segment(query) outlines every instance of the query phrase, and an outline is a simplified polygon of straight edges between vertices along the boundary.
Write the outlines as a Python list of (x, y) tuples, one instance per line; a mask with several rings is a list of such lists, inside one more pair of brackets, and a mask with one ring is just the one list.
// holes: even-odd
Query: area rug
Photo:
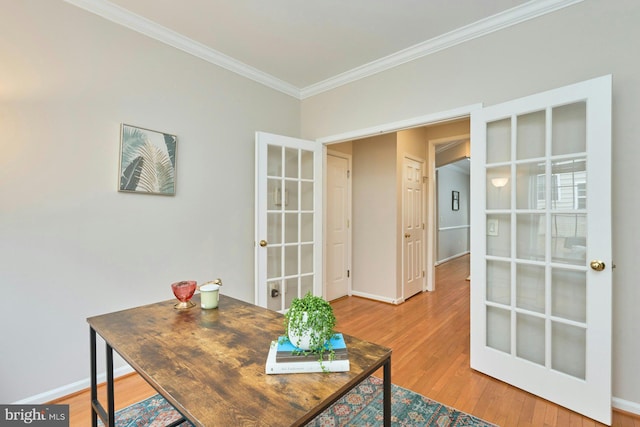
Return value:
[[(426, 426), (445, 427), (497, 427), (473, 416), (446, 406), (414, 392), (392, 384), (392, 426), (422, 427)], [(383, 413), (382, 409), (383, 381), (376, 377), (369, 377), (309, 423), (309, 427), (382, 426)], [(116, 412), (116, 426), (121, 427), (154, 427), (167, 426), (181, 418), (179, 414), (161, 395), (156, 395)], [(191, 423), (185, 421), (179, 427), (192, 427)]]

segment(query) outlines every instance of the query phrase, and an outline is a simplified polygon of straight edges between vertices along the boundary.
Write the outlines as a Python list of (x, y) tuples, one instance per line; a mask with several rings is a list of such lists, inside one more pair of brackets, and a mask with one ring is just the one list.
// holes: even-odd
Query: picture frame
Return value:
[(122, 123), (120, 135), (119, 180), (118, 191), (134, 193), (174, 196), (176, 191), (176, 163), (177, 137), (174, 135)]
[(459, 191), (452, 191), (452, 210), (454, 211), (458, 211), (459, 209)]

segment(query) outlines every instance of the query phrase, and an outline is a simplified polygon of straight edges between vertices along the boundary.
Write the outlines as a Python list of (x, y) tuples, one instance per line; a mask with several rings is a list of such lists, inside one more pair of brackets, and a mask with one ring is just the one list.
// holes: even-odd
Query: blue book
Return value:
[[(277, 342), (276, 362), (284, 362), (318, 360), (318, 355), (316, 354), (306, 353), (297, 347), (285, 336), (280, 336)], [(334, 355), (333, 360), (344, 360), (348, 359), (346, 343), (342, 334), (337, 332), (325, 345), (327, 352), (323, 354), (323, 360), (329, 360), (330, 354), (329, 348), (333, 349)]]

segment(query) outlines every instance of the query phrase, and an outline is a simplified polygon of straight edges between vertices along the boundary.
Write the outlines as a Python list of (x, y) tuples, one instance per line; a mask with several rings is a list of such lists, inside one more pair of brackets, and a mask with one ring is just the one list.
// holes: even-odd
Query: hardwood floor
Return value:
[[(347, 297), (332, 302), (338, 322), (336, 327), (339, 331), (392, 348), (392, 383), (415, 391), (440, 402), (504, 427), (551, 426), (603, 426), (594, 421), (470, 369), (469, 364), (469, 282), (465, 280), (469, 273), (469, 256), (464, 256), (436, 267), (437, 291), (416, 295), (398, 306), (355, 297)], [(152, 395), (156, 392), (138, 375), (133, 374), (116, 381), (116, 408), (122, 408)], [(89, 392), (85, 391), (59, 400), (54, 403), (70, 404), (71, 426), (90, 426)], [(640, 418), (614, 410), (613, 427), (640, 427)]]

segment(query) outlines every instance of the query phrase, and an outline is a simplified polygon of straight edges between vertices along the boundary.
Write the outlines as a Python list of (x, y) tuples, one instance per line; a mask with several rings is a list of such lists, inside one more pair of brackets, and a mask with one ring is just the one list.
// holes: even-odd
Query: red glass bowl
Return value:
[(180, 302), (174, 305), (174, 308), (179, 309), (187, 309), (196, 305), (190, 301), (194, 294), (197, 286), (197, 281), (181, 281), (172, 284), (171, 287), (173, 292), (175, 296)]

